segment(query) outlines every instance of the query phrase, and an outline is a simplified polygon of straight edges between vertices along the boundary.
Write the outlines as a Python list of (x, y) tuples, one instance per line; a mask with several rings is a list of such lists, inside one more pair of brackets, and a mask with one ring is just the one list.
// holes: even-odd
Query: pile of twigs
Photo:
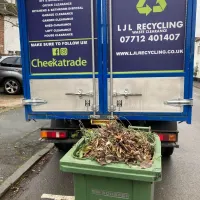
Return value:
[(129, 165), (138, 165), (142, 167), (142, 168), (146, 168), (151, 167), (152, 163), (153, 153), (154, 155), (155, 138), (153, 133), (149, 131), (136, 130), (132, 128), (126, 128), (121, 124), (115, 121), (113, 121), (108, 124), (99, 128), (95, 129), (82, 129), (86, 143), (82, 144), (76, 154), (80, 158), (87, 158), (92, 159), (96, 161), (101, 165), (105, 165), (111, 163), (125, 163)]

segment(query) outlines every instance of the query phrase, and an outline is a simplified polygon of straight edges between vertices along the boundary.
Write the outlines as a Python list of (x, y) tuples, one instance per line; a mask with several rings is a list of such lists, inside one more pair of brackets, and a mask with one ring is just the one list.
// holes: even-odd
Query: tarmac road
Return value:
[[(180, 148), (175, 151), (173, 155), (170, 159), (163, 159), (163, 178), (162, 182), (156, 184), (155, 191), (155, 200), (200, 200), (200, 90), (195, 88), (194, 91), (194, 96), (193, 123), (191, 126), (184, 123), (179, 124), (179, 129), (180, 133), (179, 136), (179, 140)], [(73, 195), (73, 180), (71, 174), (63, 173), (59, 171), (59, 160), (64, 154), (60, 152), (54, 150), (51, 155), (47, 158), (46, 162), (38, 166), (40, 170), (36, 173), (37, 169), (26, 177), (26, 180), (22, 182), (16, 186), (20, 190), (15, 191), (15, 189), (7, 193), (5, 197), (2, 198), (2, 200), (40, 200), (43, 194), (48, 194), (69, 196)]]
[(33, 122), (35, 121), (27, 122), (25, 121), (24, 112), (24, 108), (17, 108), (8, 112), (0, 113), (0, 185), (23, 164), (31, 157), (37, 152), (45, 147), (47, 145), (39, 142), (40, 133), (39, 135), (39, 128), (45, 125), (47, 125), (50, 123), (47, 121), (43, 121)]

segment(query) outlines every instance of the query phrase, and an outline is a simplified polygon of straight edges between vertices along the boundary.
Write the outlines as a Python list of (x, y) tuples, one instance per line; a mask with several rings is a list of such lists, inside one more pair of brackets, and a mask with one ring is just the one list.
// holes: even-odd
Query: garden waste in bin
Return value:
[(155, 136), (156, 142), (155, 150), (154, 154), (152, 167), (150, 168), (143, 169), (139, 166), (129, 166), (125, 164), (119, 163), (109, 164), (105, 166), (101, 166), (95, 161), (87, 159), (78, 159), (74, 156), (80, 145), (84, 143), (84, 139), (81, 139), (60, 161), (60, 169), (65, 172), (70, 172), (74, 174), (74, 180), (75, 200), (113, 200), (117, 199), (138, 200), (153, 200), (154, 192), (154, 182), (161, 181), (161, 144), (158, 136)]

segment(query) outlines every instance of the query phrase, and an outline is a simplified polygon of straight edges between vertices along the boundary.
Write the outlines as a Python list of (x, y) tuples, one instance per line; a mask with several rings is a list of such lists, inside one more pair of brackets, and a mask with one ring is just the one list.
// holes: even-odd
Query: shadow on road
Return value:
[(155, 200), (171, 200), (171, 195), (169, 195), (169, 191), (174, 191), (174, 190), (176, 187), (177, 182), (175, 180), (174, 182), (174, 177), (176, 177), (176, 169), (175, 171), (176, 166), (174, 164), (175, 160), (172, 155), (172, 157), (168, 158), (162, 158), (162, 181), (155, 184)]

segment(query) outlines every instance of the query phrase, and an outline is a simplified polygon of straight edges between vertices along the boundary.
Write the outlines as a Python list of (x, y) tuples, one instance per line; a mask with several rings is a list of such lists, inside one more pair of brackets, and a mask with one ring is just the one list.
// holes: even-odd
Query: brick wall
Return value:
[(4, 17), (0, 15), (0, 55), (4, 54)]

